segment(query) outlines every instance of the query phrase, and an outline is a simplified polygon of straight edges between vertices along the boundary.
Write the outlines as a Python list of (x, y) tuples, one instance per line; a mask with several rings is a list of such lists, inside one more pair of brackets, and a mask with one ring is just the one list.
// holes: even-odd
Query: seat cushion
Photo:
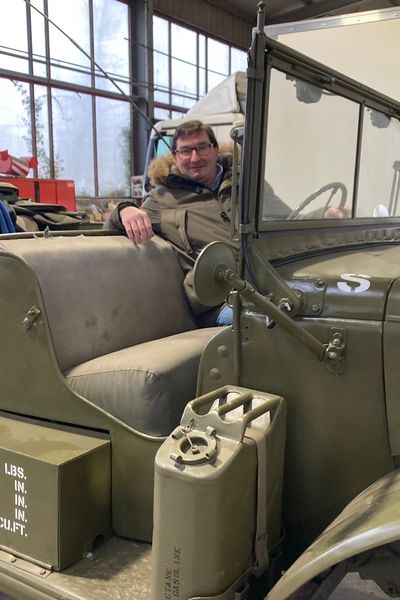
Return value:
[(160, 436), (168, 435), (179, 423), (185, 405), (196, 396), (197, 373), (201, 354), (208, 341), (222, 329), (213, 327), (185, 332), (123, 349), (85, 362), (67, 371), (64, 375), (72, 389), (135, 429), (149, 435)]

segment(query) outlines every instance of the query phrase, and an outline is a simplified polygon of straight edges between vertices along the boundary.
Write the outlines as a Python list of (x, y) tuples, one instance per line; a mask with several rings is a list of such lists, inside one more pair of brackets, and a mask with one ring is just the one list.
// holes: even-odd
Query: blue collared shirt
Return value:
[(217, 163), (217, 174), (216, 178), (214, 182), (210, 187), (211, 190), (216, 191), (218, 190), (222, 180), (224, 171), (222, 165)]

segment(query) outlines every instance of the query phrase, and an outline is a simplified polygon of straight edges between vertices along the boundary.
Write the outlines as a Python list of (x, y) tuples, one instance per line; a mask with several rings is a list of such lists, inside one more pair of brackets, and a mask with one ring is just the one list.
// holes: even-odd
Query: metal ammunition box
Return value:
[(0, 416), (0, 545), (16, 554), (57, 570), (63, 569), (81, 558), (84, 553), (91, 550), (95, 542), (108, 537), (111, 531), (110, 516), (110, 442), (103, 437), (86, 432), (57, 427), (25, 419)]

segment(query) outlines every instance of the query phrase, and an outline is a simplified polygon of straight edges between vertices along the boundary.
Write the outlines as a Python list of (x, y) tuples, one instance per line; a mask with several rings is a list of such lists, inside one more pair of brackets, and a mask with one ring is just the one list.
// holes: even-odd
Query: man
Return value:
[(138, 244), (148, 242), (155, 233), (168, 240), (183, 252), (178, 254), (185, 273), (184, 288), (193, 311), (200, 324), (209, 324), (225, 325), (232, 322), (232, 312), (226, 308), (217, 307), (212, 311), (198, 301), (193, 288), (193, 264), (201, 250), (209, 243), (216, 240), (227, 242), (237, 255), (240, 245), (230, 237), (230, 227), (232, 179), (232, 155), (228, 153), (221, 153), (213, 130), (200, 121), (194, 120), (185, 122), (176, 129), (172, 144), (172, 157), (156, 159), (152, 167), (153, 179), (157, 186), (149, 192), (140, 208), (129, 202), (120, 203), (110, 216), (107, 226), (125, 231), (131, 241)]
[[(234, 251), (237, 256), (239, 251), (239, 242), (232, 239), (230, 233), (232, 177), (232, 153), (221, 153), (213, 130), (198, 120), (184, 122), (176, 129), (172, 143), (171, 154), (154, 160), (151, 166), (151, 177), (156, 187), (149, 192), (140, 208), (132, 202), (122, 202), (112, 213), (106, 226), (124, 231), (132, 242), (139, 244), (148, 242), (155, 233), (169, 241), (180, 250), (179, 257), (185, 273), (184, 288), (194, 314), (200, 325), (229, 325), (232, 321), (232, 312), (229, 306), (210, 308), (201, 304), (194, 293), (193, 284), (193, 265), (200, 251), (209, 243), (216, 240), (226, 242)], [(267, 185), (268, 202), (283, 219), (291, 212), (287, 205), (275, 195), (272, 188)], [(323, 216), (328, 217), (329, 208)]]

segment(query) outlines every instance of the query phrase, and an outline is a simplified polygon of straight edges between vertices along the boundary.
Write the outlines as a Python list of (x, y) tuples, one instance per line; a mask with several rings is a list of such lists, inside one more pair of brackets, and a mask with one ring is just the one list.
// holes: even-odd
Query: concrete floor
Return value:
[[(357, 574), (348, 574), (343, 580), (340, 585), (331, 595), (329, 600), (369, 600), (373, 599), (384, 600), (390, 598), (378, 588), (374, 582), (365, 581), (361, 581)], [(14, 599), (0, 592), (0, 600), (14, 600)]]

